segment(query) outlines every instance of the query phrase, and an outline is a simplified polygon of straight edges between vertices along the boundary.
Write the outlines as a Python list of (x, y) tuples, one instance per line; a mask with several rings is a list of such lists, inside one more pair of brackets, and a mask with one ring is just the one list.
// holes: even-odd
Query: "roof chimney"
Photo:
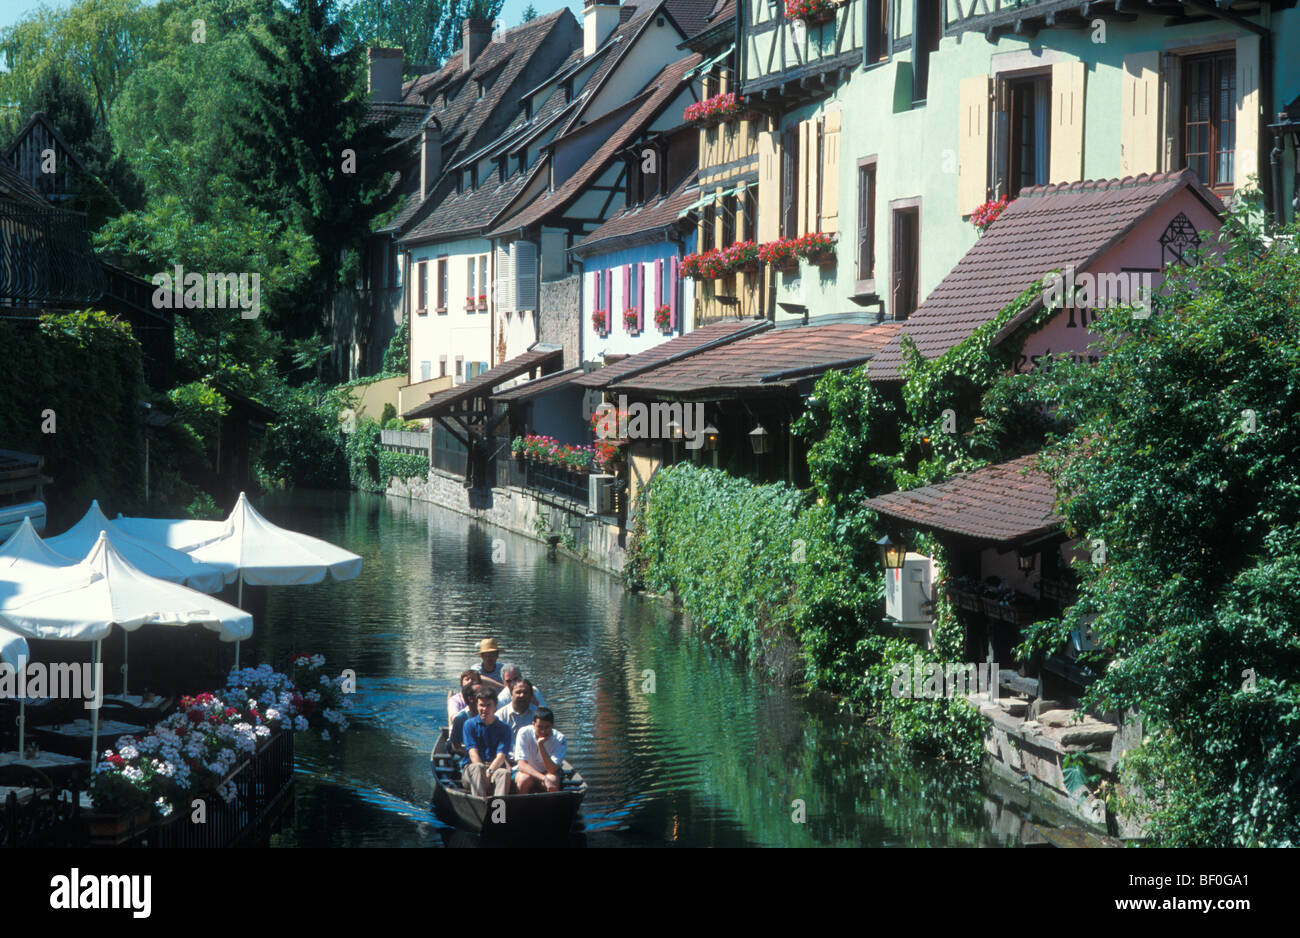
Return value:
[(403, 50), (399, 48), (370, 48), (368, 52), (369, 68), (368, 89), (373, 102), (395, 102), (400, 99), (403, 69)]
[(428, 198), (441, 172), (441, 127), (436, 121), (432, 120), (422, 128), (420, 156), (420, 190), (421, 200)]
[(617, 0), (586, 0), (584, 8), (584, 57), (588, 57), (596, 52), (620, 22), (620, 7)]
[(492, 21), (480, 18), (464, 18), (462, 28), (462, 71), (468, 72), (472, 64), (491, 40), (492, 34)]

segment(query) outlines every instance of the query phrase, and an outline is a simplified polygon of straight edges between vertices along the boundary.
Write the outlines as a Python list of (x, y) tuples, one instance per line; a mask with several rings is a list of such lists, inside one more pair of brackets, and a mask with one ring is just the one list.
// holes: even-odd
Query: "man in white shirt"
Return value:
[[(502, 665), (501, 672), (505, 685), (498, 695), (498, 707), (503, 708), (509, 705), (512, 698), (511, 689), (515, 681), (521, 679), (523, 676), (518, 666), (511, 663)], [(534, 685), (533, 690), (533, 702), (539, 707), (547, 706), (543, 697)]]
[(562, 764), (567, 751), (565, 737), (553, 728), (554, 718), (552, 710), (542, 707), (536, 711), (532, 724), (521, 728), (516, 738), (514, 753), (517, 764), (515, 783), (520, 794), (560, 791), (562, 783)]

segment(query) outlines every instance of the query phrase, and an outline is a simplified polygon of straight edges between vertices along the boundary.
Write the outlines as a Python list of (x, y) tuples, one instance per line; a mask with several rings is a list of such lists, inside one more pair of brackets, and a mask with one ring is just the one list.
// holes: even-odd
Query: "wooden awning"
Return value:
[(454, 387), (434, 394), (425, 402), (416, 406), (402, 415), (404, 419), (436, 418), (447, 415), (460, 404), (478, 397), (490, 398), (496, 386), (526, 373), (552, 370), (562, 362), (563, 350), (560, 346), (539, 344), (529, 351), (496, 366)]

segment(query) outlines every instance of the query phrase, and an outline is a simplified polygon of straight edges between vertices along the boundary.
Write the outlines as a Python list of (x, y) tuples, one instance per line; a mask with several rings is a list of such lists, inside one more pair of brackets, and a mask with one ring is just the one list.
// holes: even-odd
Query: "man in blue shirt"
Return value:
[(481, 689), (477, 696), (477, 716), (466, 720), (463, 731), (463, 742), (467, 751), (462, 762), (462, 774), (467, 788), (471, 794), (488, 797), (490, 786), (495, 797), (509, 794), (511, 777), (507, 759), (512, 742), (511, 730), (496, 718), (496, 695), (491, 689)]
[(466, 722), (475, 716), (476, 710), (477, 695), (483, 689), (483, 685), (475, 683), (470, 685), (466, 685), (462, 691), (464, 707), (455, 716), (450, 723), (449, 736), (449, 747), (454, 754), (463, 758), (467, 755), (463, 740), (463, 732)]

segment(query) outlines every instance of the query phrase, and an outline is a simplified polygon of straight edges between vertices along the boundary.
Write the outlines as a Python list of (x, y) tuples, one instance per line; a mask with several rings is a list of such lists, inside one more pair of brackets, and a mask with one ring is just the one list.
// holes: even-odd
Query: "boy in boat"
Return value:
[(463, 709), (452, 718), (449, 725), (449, 747), (454, 754), (463, 758), (467, 755), (463, 740), (463, 732), (465, 723), (476, 714), (476, 705), (477, 695), (485, 688), (482, 684), (474, 683), (465, 685), (461, 693)]
[(498, 662), (500, 650), (495, 638), (484, 638), (479, 645), (479, 650), (481, 662), (475, 665), (471, 665), (471, 669), (478, 671), (481, 680), (491, 688), (498, 691), (505, 686), (501, 666)]
[(562, 781), (562, 763), (567, 751), (565, 737), (553, 728), (554, 718), (552, 711), (545, 707), (537, 709), (531, 724), (520, 729), (515, 744), (514, 754), (518, 767), (515, 777), (515, 784), (520, 794), (560, 791)]
[[(502, 674), (505, 686), (498, 695), (498, 709), (506, 707), (511, 701), (511, 691), (514, 681), (524, 678), (518, 666), (511, 663), (502, 665)], [(547, 705), (542, 695), (534, 685), (533, 690), (533, 701), (539, 708)]]
[(507, 726), (496, 718), (496, 693), (489, 689), (481, 689), (477, 695), (477, 716), (468, 719), (464, 724), (463, 741), (467, 751), (462, 761), (462, 774), (470, 794), (488, 798), (490, 786), (493, 795), (502, 796), (509, 794), (511, 778), (508, 766), (508, 757), (511, 734)]
[(459, 687), (448, 695), (447, 707), (448, 725), (450, 726), (456, 716), (470, 706), (470, 700), (466, 699), (464, 692), (466, 688), (480, 682), (480, 676), (477, 671), (470, 669), (463, 672), (460, 678)]
[(531, 725), (538, 710), (538, 706), (533, 699), (533, 689), (530, 680), (518, 679), (511, 686), (511, 705), (500, 708), (497, 712), (497, 719), (508, 727), (511, 733), (511, 753), (518, 734), (522, 728)]

